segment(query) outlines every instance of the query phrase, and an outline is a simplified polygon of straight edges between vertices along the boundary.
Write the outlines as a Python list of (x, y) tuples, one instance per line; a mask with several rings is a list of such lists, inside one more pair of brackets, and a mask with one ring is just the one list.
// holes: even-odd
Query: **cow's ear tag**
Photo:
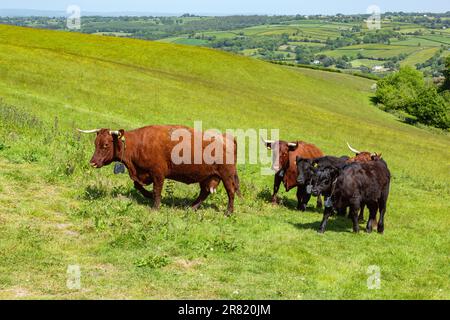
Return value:
[(118, 162), (116, 162), (114, 166), (114, 174), (121, 174), (125, 173), (125, 167), (122, 163)]

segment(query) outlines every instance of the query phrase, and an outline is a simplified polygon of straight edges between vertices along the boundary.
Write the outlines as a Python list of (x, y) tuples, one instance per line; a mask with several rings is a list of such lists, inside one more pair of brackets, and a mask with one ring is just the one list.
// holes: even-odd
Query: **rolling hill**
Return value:
[[(373, 81), (348, 75), (280, 66), (205, 48), (65, 32), (32, 29), (0, 25), (0, 298), (157, 298), (306, 299), (449, 298), (450, 203), (449, 178), (450, 139), (447, 134), (413, 127), (378, 109), (371, 102)], [(228, 219), (223, 216), (226, 196), (222, 187), (197, 213), (185, 209), (198, 192), (197, 187), (167, 182), (161, 212), (150, 211), (148, 202), (134, 191), (128, 176), (113, 176), (111, 167), (95, 171), (86, 165), (93, 151), (93, 137), (79, 136), (73, 129), (101, 127), (130, 129), (150, 124), (182, 124), (191, 126), (202, 119), (204, 128), (280, 129), (281, 138), (288, 140), (300, 139), (317, 144), (326, 154), (347, 155), (346, 140), (359, 149), (382, 152), (393, 174), (390, 200), (388, 206), (385, 235), (351, 234), (351, 222), (344, 218), (336, 218), (329, 222), (329, 230), (323, 237), (315, 233), (322, 216), (311, 204), (306, 214), (295, 211), (295, 193), (282, 193), (283, 205), (275, 207), (268, 203), (273, 178), (260, 175), (259, 165), (241, 165), (239, 170), (244, 198), (237, 201), (235, 215)], [(66, 286), (68, 265), (80, 265), (81, 289), (73, 290)], [(381, 269), (381, 290), (367, 289), (368, 269), (373, 264)]]

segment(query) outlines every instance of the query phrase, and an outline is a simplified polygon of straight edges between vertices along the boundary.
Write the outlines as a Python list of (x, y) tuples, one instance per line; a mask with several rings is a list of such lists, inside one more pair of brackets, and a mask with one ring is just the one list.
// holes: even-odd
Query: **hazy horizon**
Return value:
[(15, 0), (13, 5), (0, 6), (1, 11), (36, 11), (65, 12), (68, 5), (79, 5), (82, 12), (103, 14), (114, 13), (147, 14), (180, 15), (186, 13), (201, 15), (249, 15), (253, 14), (264, 15), (293, 15), (297, 14), (308, 15), (321, 14), (325, 15), (346, 14), (365, 14), (369, 6), (376, 5), (384, 12), (391, 12), (444, 13), (450, 11), (449, 1), (431, 0), (426, 2), (414, 0), (409, 1), (405, 0), (394, 1), (386, 0), (372, 1), (362, 0), (358, 1), (350, 0), (337, 2), (329, 0), (310, 1), (288, 0), (269, 1), (265, 0), (249, 0), (245, 1), (239, 0), (217, 0), (213, 2), (208, 0), (155, 0), (151, 1), (135, 0), (130, 0), (126, 2), (115, 0), (96, 0), (60, 1), (56, 3), (52, 0), (42, 0), (38, 3), (28, 0)]

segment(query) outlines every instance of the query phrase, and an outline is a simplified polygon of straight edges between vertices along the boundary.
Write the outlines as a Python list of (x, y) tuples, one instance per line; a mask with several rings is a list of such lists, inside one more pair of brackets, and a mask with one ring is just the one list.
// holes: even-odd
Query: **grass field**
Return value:
[(408, 56), (405, 60), (401, 61), (401, 66), (406, 65), (413, 66), (413, 68), (416, 64), (421, 63), (424, 61), (426, 61), (432, 57), (439, 49), (440, 48), (434, 47), (430, 48), (424, 48)]
[(397, 56), (402, 53), (407, 54), (411, 54), (421, 50), (423, 48), (412, 46), (400, 46), (392, 45), (370, 44), (365, 44), (361, 45), (355, 45), (341, 48), (334, 50), (326, 51), (322, 53), (326, 55), (337, 58), (345, 55), (351, 58), (356, 59), (358, 53), (361, 53), (364, 57), (379, 58), (387, 58)]
[(291, 46), (300, 46), (317, 47), (323, 47), (326, 45), (322, 43), (309, 42), (295, 41), (290, 41), (289, 44)]
[(356, 59), (351, 62), (353, 67), (358, 68), (356, 67), (365, 66), (371, 68), (375, 66), (379, 66), (383, 64), (383, 63), (377, 60), (363, 59)]
[[(450, 138), (447, 134), (406, 125), (393, 116), (378, 109), (371, 102), (373, 81), (348, 75), (280, 66), (205, 48), (0, 25), (0, 226), (0, 298), (64, 298), (115, 298), (346, 299), (450, 299), (450, 257), (450, 191), (449, 180)], [(186, 209), (197, 194), (199, 187), (167, 182), (160, 212), (149, 210), (150, 203), (134, 191), (127, 175), (114, 176), (110, 166), (97, 171), (87, 166), (93, 151), (93, 136), (79, 136), (74, 129), (103, 127), (130, 129), (150, 124), (183, 124), (191, 126), (195, 120), (202, 120), (204, 128), (279, 128), (282, 139), (300, 139), (317, 144), (326, 154), (347, 155), (346, 140), (357, 148), (382, 152), (393, 176), (384, 235), (351, 232), (351, 222), (345, 218), (332, 218), (325, 236), (316, 233), (321, 217), (311, 202), (306, 213), (296, 211), (295, 193), (280, 193), (283, 203), (279, 207), (268, 204), (273, 178), (260, 175), (260, 165), (240, 165), (239, 170), (243, 198), (237, 200), (235, 215), (225, 218), (226, 195), (222, 187), (196, 212)], [(82, 289), (74, 290), (66, 286), (68, 265), (80, 265)], [(380, 267), (381, 289), (372, 291), (367, 288), (368, 268), (371, 264)]]

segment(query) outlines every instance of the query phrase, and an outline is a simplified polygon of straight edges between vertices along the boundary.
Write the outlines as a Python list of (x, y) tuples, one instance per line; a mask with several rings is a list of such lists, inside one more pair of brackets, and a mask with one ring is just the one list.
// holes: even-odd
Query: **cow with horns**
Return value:
[(378, 160), (382, 159), (382, 154), (375, 153), (364, 151), (366, 152), (361, 152), (355, 149), (347, 142), (347, 145), (350, 150), (355, 153), (355, 157), (349, 159), (347, 163), (360, 162), (366, 162), (374, 160)]
[[(90, 163), (93, 168), (100, 168), (113, 162), (121, 162), (127, 169), (136, 189), (148, 198), (153, 198), (155, 210), (160, 207), (162, 190), (165, 178), (189, 184), (200, 183), (200, 194), (192, 205), (192, 209), (197, 209), (210, 193), (214, 193), (222, 180), (228, 195), (228, 202), (227, 213), (231, 214), (234, 209), (234, 201), (235, 193), (240, 195), (238, 178), (236, 166), (237, 155), (236, 140), (231, 135), (218, 135), (213, 139), (218, 147), (214, 155), (221, 155), (222, 159), (211, 161), (204, 161), (203, 157), (205, 149), (212, 143), (211, 139), (205, 138), (205, 134), (183, 126), (164, 126), (155, 125), (129, 131), (120, 130), (116, 131), (107, 129), (77, 130), (82, 133), (96, 133), (95, 150)], [(174, 161), (173, 150), (180, 146), (181, 140), (187, 148), (180, 150), (179, 155), (187, 161)], [(153, 184), (153, 193), (150, 192), (143, 187)], [(184, 138), (183, 139), (174, 139), (174, 132), (179, 133), (175, 136)], [(197, 153), (201, 153), (201, 161), (195, 161), (198, 157)], [(191, 138), (184, 142), (186, 135)]]
[[(262, 140), (268, 150), (272, 150), (272, 170), (275, 171), (274, 184), (272, 198), (272, 203), (277, 204), (278, 202), (277, 194), (282, 181), (287, 192), (296, 187), (297, 187), (297, 198), (298, 202), (297, 209), (302, 211), (306, 211), (306, 206), (311, 197), (311, 191), (307, 182), (299, 184), (297, 181), (298, 173), (296, 162), (296, 158), (299, 157), (307, 159), (312, 159), (324, 156), (321, 150), (314, 145), (301, 141), (294, 142), (278, 141)], [(320, 195), (317, 198), (317, 207), (322, 208), (322, 203)]]

